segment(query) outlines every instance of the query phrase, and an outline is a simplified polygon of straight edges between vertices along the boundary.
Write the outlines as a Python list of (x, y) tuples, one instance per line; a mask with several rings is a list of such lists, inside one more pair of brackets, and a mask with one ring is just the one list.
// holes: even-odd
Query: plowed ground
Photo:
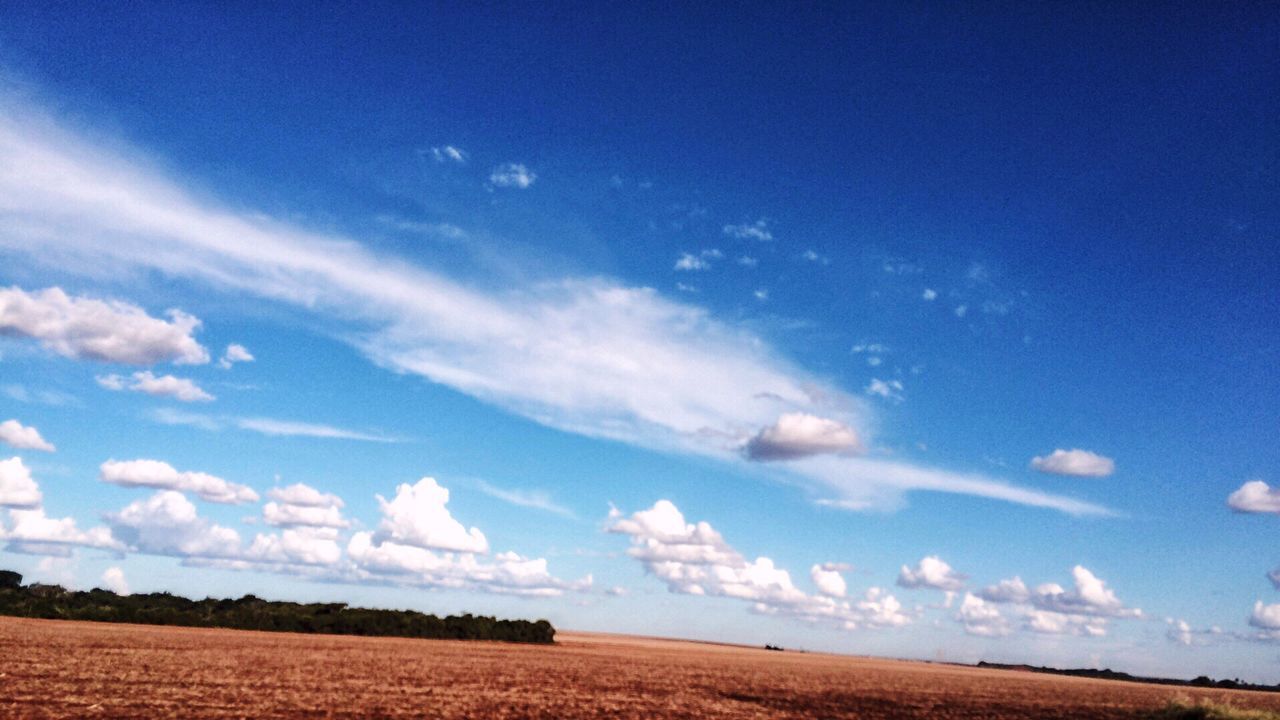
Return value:
[(1280, 697), (1262, 693), (1186, 689), (940, 665), (580, 633), (560, 633), (556, 646), (304, 635), (0, 618), (0, 718), (29, 718), (871, 718), (1140, 718), (1176, 697), (1185, 701), (1203, 698), (1240, 707), (1280, 709)]

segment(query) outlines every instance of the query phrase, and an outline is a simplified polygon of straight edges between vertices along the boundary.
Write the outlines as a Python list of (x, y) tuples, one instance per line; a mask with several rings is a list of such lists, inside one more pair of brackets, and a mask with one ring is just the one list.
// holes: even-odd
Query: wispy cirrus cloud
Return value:
[[(397, 371), (416, 374), (514, 413), (563, 430), (655, 448), (715, 456), (729, 463), (743, 463), (737, 449), (784, 411), (805, 412), (861, 429), (870, 410), (857, 397), (803, 370), (755, 334), (715, 318), (707, 310), (602, 277), (569, 278), (495, 290), (472, 288), (434, 271), (373, 253), (352, 239), (317, 233), (257, 215), (236, 213), (191, 196), (177, 183), (118, 152), (106, 152), (6, 98), (0, 100), (0, 254), (75, 272), (110, 265), (156, 272), (230, 293), (242, 293), (297, 306), (341, 322), (355, 344), (375, 362)], [(884, 460), (874, 473), (864, 461), (839, 457), (815, 472), (803, 463), (787, 471), (812, 484), (840, 486), (847, 508), (869, 500), (893, 505), (906, 490), (967, 493), (1072, 512), (1102, 512), (1101, 508), (1069, 498), (1011, 486), (997, 480)], [(328, 436), (318, 429), (249, 420), (236, 425), (260, 432)], [(763, 240), (772, 235), (763, 221), (725, 232)]]
[(188, 426), (214, 432), (230, 428), (244, 430), (275, 437), (303, 437), (351, 440), (374, 442), (401, 442), (400, 438), (382, 434), (358, 431), (326, 424), (261, 417), (242, 417), (226, 415), (212, 415), (182, 411), (171, 408), (156, 408), (146, 413), (151, 419), (162, 424)]

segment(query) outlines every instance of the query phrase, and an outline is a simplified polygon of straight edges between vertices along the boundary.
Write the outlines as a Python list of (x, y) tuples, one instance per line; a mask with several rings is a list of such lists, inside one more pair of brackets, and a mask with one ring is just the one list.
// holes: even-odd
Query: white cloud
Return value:
[(922, 293), (922, 299), (926, 301), (933, 301), (938, 297), (938, 293), (934, 290), (926, 287)]
[(766, 220), (761, 219), (753, 223), (745, 223), (734, 225), (724, 225), (723, 230), (724, 234), (740, 239), (752, 239), (760, 241), (768, 241), (773, 240), (773, 236), (769, 228)]
[[(149, 272), (293, 305), (342, 320), (351, 330), (343, 335), (382, 367), (417, 375), (556, 429), (671, 451), (693, 452), (737, 463), (742, 442), (784, 410), (826, 415), (857, 429), (867, 410), (857, 398), (799, 368), (750, 331), (715, 319), (704, 309), (671, 300), (650, 289), (627, 287), (603, 278), (571, 278), (497, 290), (478, 290), (412, 264), (385, 259), (348, 239), (311, 232), (258, 215), (239, 214), (196, 200), (171, 181), (116, 154), (103, 152), (8, 99), (0, 97), (0, 167), (23, 168), (22, 173), (0, 173), (0, 256), (17, 256), (64, 273)], [(920, 489), (966, 493), (1079, 512), (1106, 512), (1101, 508), (1064, 497), (1016, 488), (994, 480), (898, 463), (869, 474), (867, 464), (852, 464), (835, 471), (827, 466), (809, 480), (887, 507), (900, 502), (902, 492)]]
[(335, 495), (321, 492), (305, 484), (298, 483), (282, 488), (274, 488), (267, 492), (271, 500), (263, 506), (263, 519), (268, 525), (289, 527), (346, 528), (351, 524), (342, 517), (341, 509), (344, 505), (343, 501)]
[(1106, 584), (1085, 567), (1077, 565), (1072, 570), (1074, 585), (1070, 591), (1055, 583), (1044, 583), (1031, 590), (1017, 577), (983, 589), (977, 594), (986, 601), (1013, 605), (1016, 613), (1021, 615), (1025, 629), (1041, 634), (1068, 634), (1094, 637), (1105, 636), (1109, 619), (1139, 619), (1145, 617), (1140, 609), (1126, 607)]
[[(169, 321), (151, 317), (142, 308), (128, 303), (69, 296), (58, 286), (29, 293), (17, 287), (0, 288), (0, 335), (27, 337), (37, 340), (46, 348), (64, 357), (140, 365), (171, 361), (181, 364), (197, 364), (209, 362), (209, 354), (191, 335), (201, 324), (198, 319), (177, 310), (168, 310)], [(11, 203), (0, 203), (0, 212)]]
[(149, 459), (118, 461), (111, 459), (100, 465), (100, 477), (102, 481), (126, 487), (141, 487), (192, 492), (211, 503), (239, 504), (258, 501), (259, 495), (250, 488), (203, 472), (178, 471), (166, 462)]
[(880, 397), (886, 399), (901, 402), (903, 398), (902, 393), (904, 387), (902, 382), (896, 379), (884, 380), (873, 378), (865, 389), (866, 394)]
[(845, 597), (847, 590), (847, 584), (839, 570), (827, 564), (820, 565), (816, 564), (810, 568), (811, 578), (814, 584), (823, 595), (834, 597)]
[(986, 587), (979, 592), (979, 596), (989, 601), (1001, 603), (1027, 603), (1030, 599), (1030, 591), (1020, 577), (1015, 576), (1014, 578), (1001, 581), (995, 585)]
[(300, 527), (288, 527), (278, 534), (257, 534), (253, 541), (243, 554), (243, 559), (251, 562), (272, 565), (294, 565), (333, 566), (338, 564), (342, 557), (342, 549), (338, 542), (338, 530), (333, 527), (314, 527), (302, 522)]
[(968, 310), (968, 306), (964, 304), (957, 306), (954, 310), (954, 314), (959, 318), (964, 318), (967, 314)]
[(20, 457), (16, 456), (0, 462), (0, 506), (12, 508), (37, 508), (43, 500), (38, 487), (27, 468)]
[(830, 265), (830, 260), (825, 256), (821, 255), (812, 249), (808, 249), (801, 256), (804, 260), (825, 265)]
[(266, 418), (238, 418), (233, 422), (241, 429), (248, 430), (271, 436), (294, 436), (336, 439), (349, 439), (376, 442), (396, 442), (396, 438), (340, 428), (328, 425)]
[(508, 163), (494, 168), (489, 179), (492, 184), (499, 187), (512, 187), (523, 189), (530, 187), (536, 180), (537, 175), (522, 164), (514, 163)]
[(902, 565), (897, 581), (898, 585), (905, 588), (929, 588), (946, 591), (958, 591), (963, 587), (966, 576), (955, 571), (947, 563), (936, 556), (927, 556), (919, 561), (915, 568), (910, 568), (906, 565)]
[(746, 455), (753, 460), (786, 460), (826, 453), (855, 453), (861, 450), (861, 442), (855, 430), (837, 421), (803, 413), (784, 413), (774, 424), (760, 430), (745, 446)]
[(347, 544), (347, 554), (360, 577), (392, 579), (415, 586), (472, 589), (495, 593), (534, 597), (554, 597), (572, 590), (587, 590), (592, 584), (591, 575), (574, 582), (562, 582), (549, 573), (546, 560), (527, 558), (512, 552), (499, 553), (489, 560), (476, 557), (488, 551), (488, 543), (478, 529), (465, 530), (445, 508), (450, 492), (427, 476), (414, 485), (400, 484), (393, 502), (378, 496), (383, 518), (376, 533), (356, 532)]
[(1012, 629), (1009, 622), (1001, 613), (999, 608), (970, 593), (966, 593), (955, 617), (963, 626), (966, 633), (977, 636), (986, 637), (1001, 637), (1009, 634)]
[(554, 502), (547, 492), (536, 490), (525, 490), (500, 488), (478, 479), (474, 484), (477, 489), (489, 496), (517, 506), (543, 510), (549, 512), (566, 517), (573, 517), (572, 511)]
[(217, 399), (202, 389), (192, 380), (171, 375), (156, 376), (150, 371), (133, 372), (131, 382), (120, 375), (112, 374), (96, 377), (97, 384), (106, 389), (116, 391), (129, 390), (159, 397), (169, 397), (184, 402), (209, 402)]
[(744, 267), (753, 268), (758, 266), (759, 262), (758, 258), (750, 256), (740, 256), (737, 260), (738, 264)]
[(688, 253), (682, 253), (674, 265), (674, 269), (678, 271), (689, 271), (706, 270), (711, 267), (710, 263), (698, 256)]
[(1045, 473), (1073, 476), (1092, 477), (1105, 477), (1114, 473), (1115, 465), (1112, 459), (1092, 452), (1078, 449), (1067, 450), (1057, 449), (1047, 456), (1036, 456), (1029, 462), (1032, 468)]
[(253, 362), (256, 358), (242, 345), (233, 343), (228, 345), (221, 358), (218, 363), (219, 367), (226, 369), (230, 369), (234, 363)]
[(753, 292), (753, 296), (759, 301), (763, 302), (769, 300), (769, 291), (765, 288), (758, 288)]
[(195, 506), (182, 494), (173, 490), (163, 490), (148, 498), (137, 500), (116, 513), (106, 515), (105, 520), (111, 528), (111, 535), (132, 551), (181, 557), (237, 558), (241, 556), (240, 536), (236, 531), (210, 522), (198, 516)]
[(103, 588), (122, 596), (130, 594), (130, 589), (123, 571), (120, 567), (114, 566), (106, 569), (101, 576), (101, 581)]
[(432, 477), (424, 477), (413, 485), (401, 484), (397, 487), (395, 497), (389, 502), (379, 494), (378, 499), (383, 516), (374, 539), (379, 542), (389, 540), (399, 544), (427, 549), (444, 550), (468, 553), (486, 553), (490, 549), (483, 533), (475, 527), (467, 529), (453, 517), (446, 507), (449, 500), (449, 490), (439, 485)]
[[(860, 601), (840, 600), (830, 594), (810, 595), (796, 588), (786, 570), (776, 567), (770, 558), (760, 557), (750, 562), (734, 549), (707, 522), (687, 523), (677, 507), (668, 500), (659, 500), (652, 508), (624, 516), (615, 509), (611, 510), (607, 531), (631, 536), (631, 546), (627, 554), (644, 564), (647, 571), (666, 583), (671, 593), (728, 597), (751, 602), (753, 612), (789, 616), (813, 622), (824, 622), (848, 629), (907, 625), (912, 620), (896, 599), (877, 588), (869, 589)], [(813, 574), (824, 571), (821, 565), (810, 569), (816, 583), (822, 578), (827, 590), (836, 590), (836, 584), (831, 577)]]
[(1253, 480), (1244, 483), (1241, 487), (1229, 495), (1227, 503), (1232, 510), (1243, 513), (1280, 513), (1280, 488), (1272, 490), (1266, 482), (1259, 480)]
[(0, 423), (0, 441), (16, 449), (26, 449), (52, 452), (56, 450), (55, 446), (44, 439), (35, 427), (24, 426), (14, 418)]
[(97, 527), (84, 531), (79, 530), (76, 522), (72, 517), (49, 518), (41, 506), (29, 509), (9, 509), (10, 527), (0, 534), (12, 546), (17, 546), (30, 554), (53, 555), (69, 554), (69, 546), (80, 546), (107, 549), (120, 549), (120, 544), (113, 539), (109, 530), (104, 527)]
[(452, 162), (464, 165), (467, 160), (468, 153), (461, 149), (451, 145), (430, 148), (430, 153), (436, 162)]
[(1280, 603), (1274, 604), (1266, 605), (1259, 599), (1255, 604), (1249, 619), (1249, 625), (1266, 631), (1280, 631)]

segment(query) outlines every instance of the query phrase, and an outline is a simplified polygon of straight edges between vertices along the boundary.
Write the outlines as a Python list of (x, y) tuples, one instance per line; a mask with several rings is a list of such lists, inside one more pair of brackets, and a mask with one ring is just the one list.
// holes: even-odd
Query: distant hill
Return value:
[(1280, 685), (1263, 685), (1250, 683), (1239, 680), (1214, 680), (1206, 676), (1201, 676), (1191, 680), (1142, 677), (1108, 669), (1063, 669), (1025, 665), (1017, 665), (979, 662), (977, 667), (1102, 679), (1165, 685), (1250, 690), (1270, 692), (1280, 692)]
[(443, 618), (414, 611), (352, 608), (343, 603), (301, 603), (269, 601), (250, 595), (235, 599), (214, 599), (194, 600), (166, 593), (137, 594), (122, 596), (107, 590), (71, 591), (56, 585), (40, 584), (22, 585), (22, 576), (12, 571), (0, 571), (0, 615), (36, 618), (226, 628), (266, 631), (442, 639), (487, 640), (529, 643), (554, 643), (555, 629), (548, 621), (504, 620), (468, 614)]

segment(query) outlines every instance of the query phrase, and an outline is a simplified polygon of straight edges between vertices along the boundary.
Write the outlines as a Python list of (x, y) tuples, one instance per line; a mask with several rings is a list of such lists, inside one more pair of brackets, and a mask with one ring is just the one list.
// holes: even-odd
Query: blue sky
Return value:
[(1280, 579), (1275, 545), (1280, 381), (1276, 16), (1262, 3), (1221, 9), (954, 7), (690, 10), (570, 7), (242, 9), (160, 5), (87, 11), (35, 5), (0, 10), (0, 403), (1, 564), (42, 580), (200, 595), (240, 594), (549, 618), (559, 626), (913, 657), (1109, 666), (1138, 672), (1280, 680)]

